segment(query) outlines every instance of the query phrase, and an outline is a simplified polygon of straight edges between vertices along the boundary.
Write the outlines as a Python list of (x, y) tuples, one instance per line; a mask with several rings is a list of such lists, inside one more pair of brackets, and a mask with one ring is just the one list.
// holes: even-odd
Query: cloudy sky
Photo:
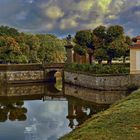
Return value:
[(74, 34), (76, 30), (85, 29), (93, 29), (98, 26), (101, 25), (120, 24), (124, 26), (127, 34), (134, 36), (140, 34), (140, 0), (0, 0), (0, 25), (6, 25), (18, 28), (21, 31), (36, 33), (53, 33), (60, 36), (64, 36), (68, 34)]

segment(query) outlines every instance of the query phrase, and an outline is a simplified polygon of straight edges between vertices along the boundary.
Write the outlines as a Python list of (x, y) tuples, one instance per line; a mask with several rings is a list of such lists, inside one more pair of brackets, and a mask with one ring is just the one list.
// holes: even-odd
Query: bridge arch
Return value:
[(56, 82), (55, 72), (56, 74), (57, 70), (56, 70), (52, 70), (48, 71), (45, 75), (45, 78), (47, 82)]
[(62, 69), (46, 69), (44, 73), (44, 78), (46, 82), (55, 82), (61, 79), (63, 82), (64, 76), (64, 70)]

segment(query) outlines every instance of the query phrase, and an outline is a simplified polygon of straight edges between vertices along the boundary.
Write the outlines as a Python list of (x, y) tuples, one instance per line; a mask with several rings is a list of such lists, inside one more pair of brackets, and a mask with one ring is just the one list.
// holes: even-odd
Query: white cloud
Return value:
[(51, 19), (56, 19), (60, 18), (64, 16), (64, 12), (62, 11), (60, 7), (56, 6), (52, 6), (48, 7), (43, 7), (44, 13), (45, 15)]
[(97, 2), (99, 7), (101, 8), (102, 12), (105, 12), (103, 13), (108, 12), (108, 8), (112, 1), (113, 0), (100, 0)]
[(78, 24), (73, 18), (69, 18), (67, 19), (62, 19), (60, 23), (60, 29), (65, 30), (63, 29), (68, 29), (73, 28), (78, 26)]
[(108, 17), (107, 18), (111, 20), (117, 19), (117, 16), (115, 15), (108, 15)]
[(45, 26), (46, 29), (49, 30), (53, 29), (54, 25), (51, 23), (47, 23)]
[(91, 10), (94, 4), (94, 1), (92, 0), (85, 0), (87, 1), (83, 0), (78, 3), (73, 3), (72, 7), (71, 7), (73, 10), (77, 10), (83, 12), (87, 12)]

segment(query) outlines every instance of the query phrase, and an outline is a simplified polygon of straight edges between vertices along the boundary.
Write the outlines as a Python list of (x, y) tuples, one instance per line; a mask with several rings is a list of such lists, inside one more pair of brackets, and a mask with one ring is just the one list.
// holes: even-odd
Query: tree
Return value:
[(113, 47), (114, 46), (116, 49), (116, 56), (119, 57), (123, 57), (123, 63), (125, 63), (125, 60), (126, 56), (129, 56), (129, 46), (130, 46), (132, 42), (130, 37), (128, 36), (121, 36), (115, 40), (111, 43)]
[(97, 37), (103, 40), (106, 38), (106, 27), (104, 26), (99, 26), (97, 27), (93, 30), (93, 34)]
[(10, 36), (14, 37), (19, 35), (20, 34), (17, 29), (8, 27), (9, 26), (0, 26), (0, 35), (3, 36)]
[(23, 61), (20, 59), (24, 59), (22, 53), (20, 49), (20, 47), (18, 43), (14, 38), (5, 36), (3, 37), (4, 36), (0, 36), (0, 57), (1, 61), (5, 62), (18, 63), (21, 61), (19, 60)]
[(39, 34), (37, 36), (39, 39), (40, 43), (40, 47), (38, 51), (38, 57), (41, 61), (42, 62), (64, 62), (65, 60), (65, 51), (64, 44), (65, 46), (65, 41), (57, 38), (57, 37), (53, 35), (47, 34), (43, 35)]
[(106, 33), (106, 39), (107, 43), (109, 43), (113, 41), (120, 36), (124, 34), (124, 30), (122, 26), (118, 25), (112, 25), (114, 26), (109, 26)]
[(91, 31), (92, 30), (83, 30), (76, 32), (75, 39), (75, 43), (79, 45), (79, 47), (82, 47), (84, 49), (86, 46), (87, 50), (90, 50), (88, 51), (89, 57), (89, 62), (91, 65), (92, 61), (93, 48), (93, 44), (92, 39), (93, 35)]
[(85, 55), (87, 51), (87, 48), (86, 47), (82, 47), (78, 44), (77, 43), (74, 47), (74, 51), (80, 55)]
[(110, 26), (107, 28), (104, 26), (99, 26), (93, 30), (93, 41), (95, 49), (94, 52), (94, 56), (98, 61), (100, 64), (102, 61), (103, 60), (107, 60), (109, 65), (110, 63), (111, 65), (113, 57), (119, 57), (123, 56), (123, 60), (125, 63), (125, 58), (129, 53), (129, 46), (131, 43), (131, 39), (127, 36), (124, 35), (124, 31), (122, 26), (118, 25), (112, 25), (114, 26)]
[(117, 49), (121, 48), (120, 47), (120, 46), (122, 47), (126, 47), (122, 45), (125, 45), (121, 42), (124, 42), (124, 31), (122, 26), (118, 25), (113, 25), (115, 26), (111, 26), (107, 29), (106, 40), (106, 47), (108, 58), (107, 57), (108, 63), (109, 64), (113, 63), (112, 62), (112, 59), (117, 56)]
[(94, 53), (94, 56), (96, 60), (97, 60), (100, 65), (104, 59), (105, 61), (107, 58), (106, 50), (103, 48), (97, 48)]
[(94, 51), (94, 55), (95, 59), (99, 62), (97, 63), (102, 63), (102, 59), (103, 60), (107, 58), (106, 45), (105, 47), (106, 35), (106, 27), (104, 26), (100, 26), (96, 27), (93, 31), (93, 42), (95, 50)]
[(26, 53), (28, 60), (28, 62), (31, 63), (39, 63), (40, 62), (37, 55), (40, 45), (39, 39), (36, 35), (30, 34), (25, 34), (25, 43), (27, 46), (26, 47), (27, 51), (27, 55)]

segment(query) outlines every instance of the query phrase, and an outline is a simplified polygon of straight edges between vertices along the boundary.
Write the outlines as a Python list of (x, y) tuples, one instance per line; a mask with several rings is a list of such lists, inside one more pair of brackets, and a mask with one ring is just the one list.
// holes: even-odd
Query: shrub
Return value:
[(114, 64), (116, 65), (112, 64), (114, 65), (109, 65), (95, 64), (89, 65), (91, 64), (79, 64), (73, 63), (71, 64), (67, 64), (65, 65), (65, 69), (70, 70), (76, 71), (80, 71), (94, 74), (128, 74), (129, 72), (129, 67), (125, 66), (127, 65), (123, 65), (121, 64), (122, 65), (117, 64), (119, 65)]

